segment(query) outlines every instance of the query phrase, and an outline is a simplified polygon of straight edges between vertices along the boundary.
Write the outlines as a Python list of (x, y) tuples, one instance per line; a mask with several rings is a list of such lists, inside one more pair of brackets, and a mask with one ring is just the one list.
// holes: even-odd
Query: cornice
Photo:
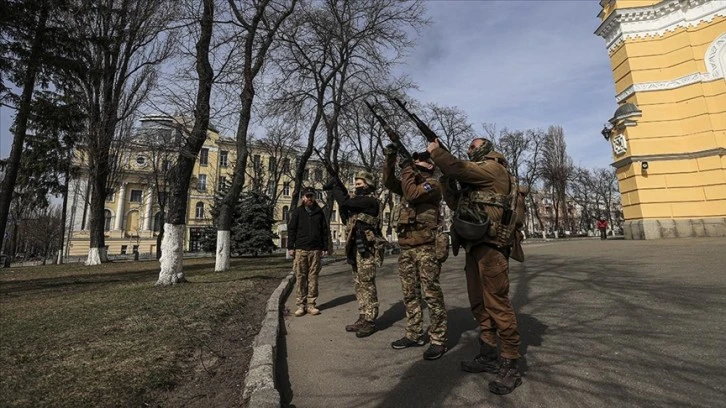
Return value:
[[(720, 50), (726, 47), (726, 32), (713, 41), (707, 50), (704, 59), (707, 70), (705, 73), (695, 73), (671, 80), (667, 81), (658, 81), (633, 84), (617, 95), (615, 100), (619, 103), (627, 98), (637, 92), (665, 90), (673, 89), (697, 83), (702, 83), (717, 80), (722, 78), (726, 78), (724, 71), (726, 67), (721, 66), (719, 59)], [(726, 4), (726, 0), (722, 3)]]
[(716, 16), (726, 17), (726, 1), (698, 0), (665, 0), (655, 5), (644, 7), (616, 9), (604, 20), (595, 32), (595, 34), (604, 38), (609, 53), (611, 53), (626, 40), (637, 38), (661, 36), (670, 31), (674, 31), (679, 28), (695, 26), (703, 22), (710, 22)]
[(684, 160), (714, 156), (726, 156), (726, 148), (721, 148), (717, 148), (694, 152), (682, 153), (660, 154), (631, 156), (615, 161), (610, 165), (616, 168), (620, 168), (634, 162), (653, 161), (676, 160)]

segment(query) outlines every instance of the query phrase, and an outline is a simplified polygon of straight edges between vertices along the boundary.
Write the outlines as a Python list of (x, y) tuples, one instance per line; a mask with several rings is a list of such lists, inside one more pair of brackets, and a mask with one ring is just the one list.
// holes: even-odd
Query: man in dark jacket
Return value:
[(318, 277), (321, 267), (321, 259), (328, 247), (329, 233), (329, 227), (327, 219), (315, 199), (315, 190), (309, 186), (302, 190), (302, 204), (292, 211), (288, 225), (288, 253), (294, 257), (294, 269), (296, 276), (296, 299), (297, 309), (294, 315), (298, 317), (303, 316), (306, 312), (314, 316), (321, 312), (315, 307), (318, 294)]

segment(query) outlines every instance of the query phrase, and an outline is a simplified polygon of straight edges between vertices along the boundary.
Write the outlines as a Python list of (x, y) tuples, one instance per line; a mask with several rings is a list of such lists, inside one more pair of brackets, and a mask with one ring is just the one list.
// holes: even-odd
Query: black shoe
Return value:
[(407, 337), (404, 337), (391, 343), (391, 347), (394, 349), (404, 349), (410, 347), (420, 347), (425, 344), (423, 339), (420, 339), (417, 341), (412, 340)]
[(377, 329), (374, 322), (370, 321), (365, 321), (364, 319), (363, 323), (361, 323), (360, 327), (356, 333), (356, 337), (361, 338), (367, 337), (371, 335), (377, 331)]
[(345, 326), (345, 330), (348, 332), (357, 332), (364, 321), (364, 319), (363, 315), (359, 315), (359, 318), (353, 324), (347, 325)]
[(501, 361), (497, 378), (489, 383), (489, 388), (490, 392), (500, 395), (509, 394), (518, 386), (522, 384), (521, 375), (518, 369), (518, 360), (515, 359), (511, 360), (502, 358)]
[(439, 358), (445, 354), (448, 349), (445, 345), (431, 344), (429, 348), (423, 353), (423, 358), (426, 360), (435, 360)]
[(498, 373), (499, 369), (498, 358), (498, 353), (496, 348), (485, 343), (481, 343), (480, 348), (480, 353), (472, 360), (461, 361), (461, 367), (463, 371), (474, 373), (486, 372), (489, 373)]

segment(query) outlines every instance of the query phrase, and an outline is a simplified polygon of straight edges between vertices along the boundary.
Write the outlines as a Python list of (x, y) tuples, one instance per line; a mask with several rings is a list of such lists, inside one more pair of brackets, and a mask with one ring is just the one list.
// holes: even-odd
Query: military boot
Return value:
[(498, 355), (496, 347), (494, 347), (488, 344), (481, 342), (480, 345), (480, 353), (472, 360), (461, 361), (461, 367), (463, 371), (474, 373), (486, 372), (491, 373), (498, 373)]
[(370, 321), (364, 320), (360, 327), (356, 333), (356, 337), (361, 338), (369, 336), (377, 331), (377, 329), (374, 322)]
[(358, 331), (365, 320), (363, 315), (361, 314), (358, 319), (354, 323), (345, 326), (345, 330), (348, 332), (356, 332)]
[(502, 358), (500, 363), (498, 375), (494, 380), (489, 383), (489, 388), (490, 392), (501, 395), (510, 393), (518, 386), (522, 384), (521, 375), (518, 369), (518, 359), (506, 359)]

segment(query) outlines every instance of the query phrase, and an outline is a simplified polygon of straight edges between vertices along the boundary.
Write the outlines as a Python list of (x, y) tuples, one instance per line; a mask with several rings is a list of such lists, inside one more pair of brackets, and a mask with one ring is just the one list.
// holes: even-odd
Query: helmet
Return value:
[(487, 236), (490, 222), (489, 218), (482, 224), (465, 221), (459, 218), (456, 214), (452, 220), (452, 226), (457, 235), (463, 239), (470, 242), (477, 241)]
[(361, 179), (365, 181), (370, 188), (374, 187), (374, 179), (373, 174), (367, 171), (359, 171), (355, 173), (354, 178), (357, 179)]

